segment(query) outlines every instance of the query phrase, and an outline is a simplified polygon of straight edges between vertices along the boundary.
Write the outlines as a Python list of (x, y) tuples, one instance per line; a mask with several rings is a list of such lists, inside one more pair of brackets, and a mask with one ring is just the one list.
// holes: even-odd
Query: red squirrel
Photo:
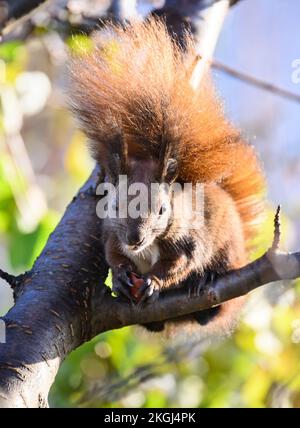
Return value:
[[(159, 291), (171, 287), (191, 287), (192, 293), (199, 293), (214, 276), (244, 266), (248, 260), (247, 244), (255, 231), (262, 209), (264, 178), (254, 149), (242, 140), (240, 134), (226, 119), (209, 77), (204, 78), (198, 89), (194, 90), (189, 82), (195, 59), (195, 51), (191, 37), (187, 34), (183, 50), (169, 34), (164, 23), (154, 18), (142, 23), (132, 24), (125, 28), (111, 24), (94, 37), (92, 46), (87, 52), (76, 55), (70, 60), (71, 82), (70, 98), (73, 110), (83, 130), (89, 139), (92, 155), (105, 171), (107, 181), (116, 185), (118, 197), (120, 190), (119, 175), (126, 175), (129, 184), (139, 182), (150, 188), (151, 183), (194, 183), (202, 183), (204, 190), (204, 210), (201, 215), (194, 213), (190, 216), (172, 216), (172, 209), (177, 203), (175, 193), (162, 186), (156, 195), (155, 204), (149, 204), (147, 216), (135, 218), (110, 218), (103, 220), (103, 238), (106, 260), (112, 271), (113, 291), (118, 295), (134, 301), (140, 300), (148, 304), (154, 304)], [(216, 307), (172, 320), (147, 325), (147, 330), (172, 332), (179, 325), (189, 331), (230, 333), (244, 298), (237, 298)], [(132, 288), (137, 283), (142, 286), (133, 294)], [(129, 195), (127, 203), (131, 202), (133, 197)]]

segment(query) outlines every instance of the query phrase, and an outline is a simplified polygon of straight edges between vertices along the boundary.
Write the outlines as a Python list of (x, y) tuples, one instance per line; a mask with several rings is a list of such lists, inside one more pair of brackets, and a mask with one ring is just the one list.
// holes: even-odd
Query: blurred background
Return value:
[[(174, 344), (163, 342), (155, 336), (145, 338), (137, 328), (126, 328), (101, 335), (71, 354), (63, 364), (51, 392), (50, 405), (54, 407), (263, 407), (300, 407), (300, 281), (266, 286), (252, 293), (238, 329), (233, 336), (216, 343), (202, 343)], [(66, 107), (64, 70), (66, 59), (65, 43), (70, 46), (83, 35), (69, 37), (63, 23), (66, 16), (58, 15), (54, 25), (50, 15), (42, 9), (35, 14), (30, 28), (23, 27), (24, 34), (14, 33), (0, 48), (0, 267), (16, 274), (30, 268), (73, 195), (88, 176), (93, 166), (87, 151), (84, 137), (77, 129)], [(266, 220), (253, 257), (260, 255), (270, 244), (272, 237), (272, 217), (277, 204), (283, 206), (283, 248), (300, 249), (300, 104), (214, 70), (214, 78), (228, 115), (259, 152), (265, 168), (268, 186)], [(293, 62), (300, 57), (300, 37), (299, 28), (300, 4), (298, 0), (242, 0), (229, 11), (214, 55), (217, 60), (237, 70), (300, 94), (300, 84), (292, 81)], [(84, 6), (100, 17), (107, 11), (111, 1), (60, 1), (66, 4), (75, 26)], [(13, 303), (11, 290), (0, 279), (0, 315), (5, 314)], [(152, 8), (162, 6), (164, 1), (141, 1), (137, 2), (139, 14), (147, 14)]]

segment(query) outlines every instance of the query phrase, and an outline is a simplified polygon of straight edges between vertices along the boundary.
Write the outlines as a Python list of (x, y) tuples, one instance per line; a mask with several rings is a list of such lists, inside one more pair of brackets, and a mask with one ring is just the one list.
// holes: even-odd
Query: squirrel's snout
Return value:
[(127, 231), (126, 238), (127, 244), (130, 246), (138, 247), (142, 245), (145, 241), (145, 238), (141, 236), (140, 232), (138, 230), (136, 231)]

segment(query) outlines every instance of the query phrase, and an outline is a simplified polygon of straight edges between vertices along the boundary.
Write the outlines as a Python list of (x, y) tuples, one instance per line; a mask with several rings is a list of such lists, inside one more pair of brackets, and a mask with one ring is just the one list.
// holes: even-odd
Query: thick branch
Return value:
[[(94, 305), (93, 327), (95, 334), (108, 330), (114, 329), (129, 325), (149, 323), (155, 321), (161, 321), (180, 316), (189, 314), (193, 312), (206, 309), (231, 299), (245, 295), (255, 289), (266, 284), (280, 280), (292, 280), (300, 277), (300, 252), (294, 253), (286, 253), (278, 251), (270, 250), (257, 260), (238, 270), (232, 271), (223, 276), (218, 278), (199, 296), (190, 296), (187, 282), (183, 288), (162, 292), (157, 302), (153, 305), (144, 306), (140, 307), (135, 305), (126, 304), (116, 299), (111, 300), (109, 304), (104, 306), (111, 308), (105, 318), (100, 312), (100, 307), (95, 300)], [(111, 298), (106, 296), (105, 302)], [(103, 305), (103, 301), (99, 304)]]
[(37, 407), (46, 405), (48, 393), (61, 362), (70, 351), (91, 338), (92, 298), (99, 302), (106, 289), (102, 286), (107, 274), (107, 266), (102, 257), (101, 240), (101, 225), (96, 215), (96, 198), (94, 189), (96, 185), (98, 173), (95, 169), (92, 176), (71, 203), (59, 225), (51, 236), (45, 248), (31, 270), (22, 277), (14, 289), (16, 304), (3, 319), (6, 327), (6, 344), (0, 344), (0, 407)]

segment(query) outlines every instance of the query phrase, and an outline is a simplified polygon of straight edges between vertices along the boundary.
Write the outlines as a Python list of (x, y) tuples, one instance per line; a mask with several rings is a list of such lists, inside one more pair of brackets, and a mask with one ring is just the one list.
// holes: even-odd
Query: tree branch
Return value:
[(2, 31), (5, 26), (13, 19), (17, 19), (21, 17), (30, 12), (41, 4), (47, 0), (0, 0), (0, 31)]
[(103, 300), (99, 306), (97, 301), (94, 302), (94, 308), (93, 324), (96, 334), (105, 331), (135, 324), (143, 324), (158, 321), (162, 321), (184, 315), (201, 310), (207, 309), (224, 302), (247, 294), (257, 288), (272, 282), (283, 280), (292, 280), (300, 277), (300, 252), (294, 253), (288, 253), (270, 250), (261, 257), (243, 268), (229, 272), (225, 275), (218, 278), (199, 296), (190, 296), (188, 284), (178, 289), (162, 292), (157, 302), (153, 305), (139, 307), (138, 305), (126, 304), (117, 299), (106, 296), (105, 301), (110, 298), (110, 303), (105, 306), (110, 308), (106, 318), (99, 314), (101, 304), (103, 309)]
[(257, 78), (246, 73), (238, 71), (231, 67), (216, 60), (212, 60), (211, 65), (214, 69), (218, 70), (225, 74), (241, 81), (248, 84), (259, 88), (279, 96), (300, 103), (300, 95), (296, 93), (273, 84), (263, 80)]
[(14, 289), (17, 283), (18, 279), (19, 278), (13, 275), (9, 274), (1, 269), (0, 270), (0, 278), (1, 278), (7, 282), (11, 287), (13, 289)]
[(92, 176), (71, 203), (57, 228), (50, 237), (46, 246), (31, 270), (25, 274), (15, 289), (16, 304), (3, 319), (6, 327), (6, 344), (0, 344), (0, 407), (43, 407), (47, 405), (48, 392), (61, 362), (69, 352), (92, 337), (91, 325), (92, 309), (92, 300), (96, 299), (99, 303), (107, 288), (102, 286), (107, 275), (108, 268), (104, 260), (101, 245), (101, 226), (96, 215), (96, 198), (94, 189), (97, 183), (99, 170), (95, 170)]

